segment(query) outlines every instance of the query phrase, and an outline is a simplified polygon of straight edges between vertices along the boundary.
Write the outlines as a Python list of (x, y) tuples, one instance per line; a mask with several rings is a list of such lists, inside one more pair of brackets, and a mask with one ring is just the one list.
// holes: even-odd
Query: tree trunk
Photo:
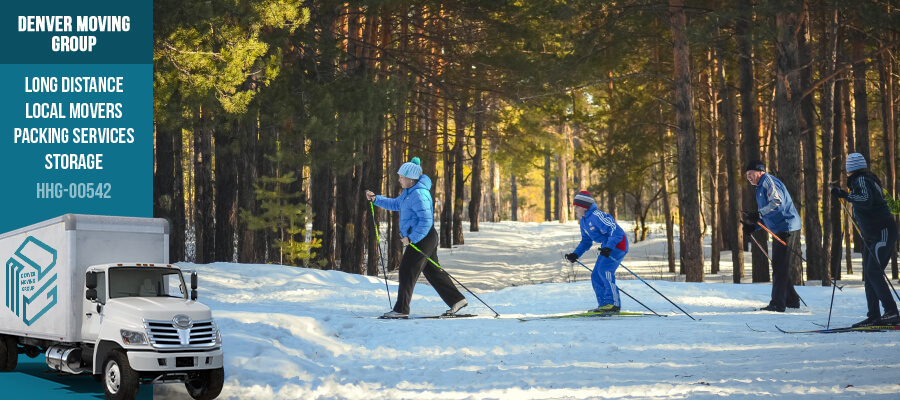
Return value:
[[(835, 100), (835, 79), (829, 79), (823, 84), (822, 100), (820, 108), (822, 116), (822, 151), (823, 185), (835, 184), (837, 175), (833, 175), (834, 151), (834, 143), (839, 129), (834, 116), (837, 104)], [(840, 229), (840, 205), (830, 196), (823, 193), (822, 204), (823, 237), (822, 246), (822, 267), (823, 271), (822, 286), (828, 286), (832, 284), (832, 280), (839, 276), (840, 254), (836, 261), (833, 257), (833, 244)], [(825, 10), (825, 20), (829, 22), (823, 26), (825, 32), (822, 36), (828, 40), (822, 40), (824, 58), (823, 69), (820, 75), (825, 76), (831, 75), (836, 67), (837, 35), (837, 23), (838, 11)], [(837, 268), (838, 275), (834, 274)]]
[[(241, 121), (243, 133), (237, 138), (240, 142), (239, 153), (236, 166), (238, 175), (238, 203), (240, 208), (254, 215), (258, 215), (259, 209), (254, 186), (259, 180), (258, 164), (260, 159), (259, 152), (260, 145), (257, 133), (257, 111), (248, 114), (247, 120)], [(238, 263), (264, 263), (265, 254), (264, 237), (262, 232), (248, 229), (248, 223), (241, 221), (238, 237)]]
[[(663, 192), (662, 196), (663, 202), (663, 209), (666, 228), (667, 256), (668, 264), (670, 273), (676, 273), (676, 264), (674, 238), (674, 217), (672, 214), (672, 208), (670, 202), (670, 196), (668, 186), (668, 176), (666, 154), (665, 141), (661, 139), (662, 146), (662, 150), (660, 154), (660, 182)], [(666, 137), (670, 136), (666, 130)]]
[(173, 152), (174, 160), (174, 172), (172, 213), (172, 217), (170, 223), (170, 234), (169, 238), (170, 248), (170, 258), (173, 262), (186, 261), (185, 247), (186, 245), (186, 228), (187, 224), (186, 217), (184, 170), (183, 161), (184, 157), (183, 130), (179, 128), (175, 128), (172, 133)]
[[(402, 192), (402, 188), (399, 183), (397, 172), (402, 164), (409, 160), (405, 159), (406, 149), (405, 141), (408, 136), (408, 132), (406, 128), (405, 106), (401, 106), (402, 111), (398, 113), (390, 146), (390, 167), (387, 173), (387, 179), (386, 184), (389, 197), (397, 196)], [(390, 271), (399, 268), (404, 248), (401, 239), (399, 229), (399, 212), (389, 212), (390, 217), (389, 234), (386, 235), (388, 240), (386, 248), (388, 249), (388, 267)]]
[(154, 161), (155, 167), (153, 177), (154, 190), (153, 217), (166, 219), (170, 225), (169, 259), (166, 263), (174, 263), (180, 261), (175, 255), (175, 244), (172, 239), (177, 228), (174, 222), (176, 207), (175, 187), (176, 177), (175, 173), (176, 165), (181, 163), (181, 153), (174, 153), (176, 136), (180, 139), (180, 128), (169, 128), (155, 123), (154, 128), (155, 137), (154, 152)]
[[(813, 101), (813, 96), (807, 96), (800, 99), (801, 118), (799, 124), (801, 129), (803, 166), (803, 183), (804, 191), (803, 212), (806, 245), (807, 275), (808, 280), (822, 281), (825, 274), (825, 259), (822, 246), (822, 230), (819, 219), (819, 198), (827, 197), (829, 192), (820, 190), (818, 180), (819, 175), (816, 144), (817, 135), (815, 127), (815, 111)], [(800, 33), (798, 37), (798, 48), (801, 68), (800, 75), (800, 82), (803, 93), (811, 87), (812, 66), (812, 58), (810, 42), (810, 27), (809, 22), (810, 14), (805, 10)]]
[(551, 162), (549, 150), (545, 149), (544, 152), (544, 192), (543, 190), (544, 198), (544, 221), (548, 221), (552, 220), (552, 189), (551, 180), (552, 182), (551, 173)]
[(497, 152), (498, 148), (496, 141), (493, 134), (490, 138), (490, 170), (491, 192), (489, 197), (490, 211), (490, 222), (500, 222), (500, 202), (499, 198), (500, 192), (500, 174), (499, 163), (496, 162), (496, 157), (494, 156)]
[[(834, 82), (833, 114), (832, 112), (834, 133), (832, 142), (831, 175), (836, 181), (842, 175), (842, 171), (844, 167), (844, 158), (846, 135), (846, 126), (844, 123), (844, 105), (841, 100), (843, 96), (844, 85), (838, 82)], [(831, 259), (831, 272), (834, 280), (841, 280), (842, 276), (841, 265), (841, 255), (843, 235), (842, 226), (845, 221), (842, 212), (842, 206), (840, 201), (833, 201), (831, 209), (832, 232), (834, 234), (830, 253)]]
[(718, 177), (719, 173), (718, 166), (719, 162), (718, 143), (718, 122), (716, 115), (717, 94), (713, 88), (713, 77), (715, 73), (717, 62), (712, 56), (711, 51), (709, 57), (713, 64), (707, 76), (706, 82), (707, 90), (707, 94), (709, 98), (708, 113), (710, 120), (707, 138), (708, 155), (709, 189), (709, 209), (710, 211), (709, 224), (711, 228), (711, 274), (718, 274), (720, 266), (720, 251), (721, 251), (719, 211), (719, 194)]
[(871, 162), (869, 139), (867, 92), (866, 75), (868, 66), (864, 56), (864, 42), (865, 34), (862, 29), (862, 24), (857, 22), (857, 28), (851, 30), (852, 52), (852, 60), (863, 60), (853, 64), (852, 68), (853, 82), (853, 94), (855, 110), (855, 143), (854, 148), (855, 152), (862, 154), (867, 161)]
[[(739, 57), (738, 61), (739, 73), (739, 88), (741, 104), (741, 120), (742, 144), (744, 155), (744, 161), (738, 164), (741, 168), (752, 159), (760, 159), (759, 133), (759, 118), (756, 95), (754, 84), (755, 80), (752, 59), (752, 41), (749, 23), (754, 19), (752, 6), (750, 0), (737, 0), (738, 6), (742, 13), (736, 20), (736, 34)], [(751, 238), (745, 238), (752, 255), (752, 264), (751, 268), (752, 282), (769, 282), (769, 260), (755, 244), (750, 242)], [(753, 211), (758, 209), (755, 199), (755, 188), (751, 186), (748, 195), (743, 197), (743, 210)], [(768, 233), (762, 232), (753, 234), (761, 246), (768, 252)]]
[(468, 208), (470, 224), (470, 231), (475, 232), (479, 231), (479, 222), (482, 198), (482, 175), (483, 163), (482, 154), (484, 123), (485, 116), (484, 93), (476, 93), (475, 101), (476, 113), (475, 111), (474, 134), (475, 155), (472, 162), (471, 185), (471, 197)]
[[(842, 82), (842, 99), (844, 111), (844, 124), (846, 128), (846, 140), (843, 158), (846, 162), (847, 154), (856, 152), (855, 145), (855, 139), (856, 135), (853, 114), (853, 106), (851, 100), (851, 85), (850, 80), (852, 79), (849, 72), (844, 74), (845, 81)], [(863, 250), (862, 242), (858, 232), (851, 226), (848, 227), (849, 236), (845, 235), (846, 245), (849, 251), (859, 253)], [(842, 172), (840, 181), (845, 182), (847, 177), (846, 164), (841, 164)], [(847, 262), (848, 273), (852, 273), (852, 259), (848, 259)]]
[(569, 207), (568, 194), (568, 174), (568, 156), (570, 139), (566, 125), (560, 124), (559, 128), (563, 141), (563, 147), (559, 155), (557, 176), (558, 182), (558, 195), (557, 199), (558, 219), (560, 223), (568, 223), (568, 211)]
[(702, 282), (704, 278), (698, 192), (698, 171), (695, 133), (693, 115), (693, 98), (692, 94), (690, 56), (686, 35), (687, 18), (684, 9), (684, 0), (669, 0), (671, 29), (673, 35), (675, 107), (677, 128), (678, 174), (680, 183), (679, 202), (683, 217), (682, 231), (685, 243), (682, 261), (686, 274), (686, 282)]
[[(742, 195), (740, 183), (743, 177), (740, 170), (739, 143), (735, 113), (734, 92), (729, 87), (725, 72), (725, 61), (723, 49), (719, 48), (716, 53), (719, 60), (718, 78), (719, 82), (719, 96), (721, 100), (719, 108), (720, 117), (724, 134), (726, 170), (724, 175), (726, 176), (728, 195), (728, 226), (736, 228), (741, 217), (740, 212), (740, 202)], [(740, 283), (744, 275), (743, 234), (742, 229), (730, 229), (729, 237), (732, 256), (733, 283)]]
[(448, 123), (449, 115), (449, 101), (445, 100), (444, 106), (443, 139), (444, 144), (443, 153), (444, 174), (443, 179), (443, 198), (441, 215), (440, 240), (440, 248), (452, 248), (453, 219), (453, 190), (454, 160), (455, 154), (450, 145), (449, 127)]
[[(560, 197), (560, 192), (559, 175), (553, 177), (552, 181), (553, 189), (553, 216), (551, 220), (560, 220), (560, 204), (558, 200)], [(559, 162), (559, 156), (554, 156), (553, 160), (558, 166)]]
[(453, 221), (453, 244), (458, 245), (464, 244), (464, 239), (462, 225), (462, 218), (464, 201), (465, 179), (463, 172), (464, 163), (465, 129), (466, 120), (468, 112), (468, 101), (463, 95), (457, 104), (457, 108), (455, 116), (455, 137), (456, 139), (454, 148), (455, 158), (455, 191)]
[[(350, 167), (345, 173), (340, 174), (337, 178), (335, 205), (335, 217), (336, 221), (335, 236), (336, 253), (340, 258), (340, 271), (358, 274), (364, 273), (361, 254), (363, 242), (356, 241), (361, 238), (359, 231), (361, 222), (359, 216), (362, 205), (362, 196), (360, 192), (361, 178), (361, 164)], [(357, 144), (355, 154), (364, 153)]]
[(215, 223), (214, 219), (215, 207), (213, 190), (213, 160), (212, 155), (213, 149), (212, 144), (213, 132), (212, 112), (207, 108), (200, 108), (200, 132), (195, 133), (194, 137), (195, 155), (194, 166), (195, 180), (195, 216), (194, 220), (195, 236), (195, 263), (204, 264), (213, 262), (215, 258), (215, 239), (214, 235)]
[(243, 127), (239, 122), (233, 122), (234, 133), (218, 135), (216, 148), (215, 167), (216, 220), (215, 227), (215, 251), (214, 260), (224, 262), (236, 262), (235, 236), (238, 231), (238, 161), (236, 152), (240, 151), (231, 144), (238, 137), (244, 136)]
[[(798, 38), (795, 33), (800, 31), (802, 4), (801, 0), (793, 0), (782, 4), (782, 8), (776, 16), (777, 35), (776, 50), (776, 88), (775, 105), (779, 159), (779, 177), (792, 199), (800, 199), (802, 181), (800, 157), (789, 156), (796, 153), (801, 144), (800, 106), (803, 90), (800, 81), (800, 59)], [(800, 249), (789, 249), (791, 253), (791, 275), (794, 285), (803, 285), (802, 265), (799, 254)]]
[(518, 221), (518, 209), (517, 192), (516, 177), (515, 173), (512, 173), (510, 181), (511, 188), (510, 199), (510, 211), (511, 221)]
[[(669, 128), (662, 129), (663, 121), (662, 105), (658, 104), (655, 110), (656, 114), (656, 121), (660, 126), (657, 131), (659, 136), (659, 143), (660, 147), (658, 156), (660, 168), (659, 179), (658, 183), (662, 192), (663, 217), (665, 218), (668, 269), (670, 273), (675, 273), (676, 269), (674, 237), (674, 218), (670, 201), (670, 195), (668, 183), (668, 163), (667, 159), (668, 151), (667, 145), (671, 134)], [(657, 39), (655, 44), (653, 53), (657, 74), (661, 74), (662, 68), (663, 70), (660, 54), (662, 47)], [(658, 84), (656, 84), (656, 90), (661, 90)]]
[[(371, 188), (378, 190), (382, 187), (384, 170), (383, 164), (384, 144), (384, 129), (383, 128), (376, 138), (370, 145), (366, 161), (370, 165), (364, 170), (367, 172), (365, 185)], [(372, 234), (368, 234), (367, 247), (367, 275), (372, 276), (379, 276), (379, 258), (382, 258), (380, 243), (381, 235), (380, 226), (376, 223), (382, 219), (381, 213), (377, 209), (370, 207), (368, 217), (373, 219), (366, 225), (370, 225)], [(384, 126), (384, 121), (381, 121), (379, 126)], [(372, 214), (374, 210), (375, 215)]]
[[(315, 254), (312, 258), (317, 267), (328, 270), (334, 269), (335, 263), (334, 245), (335, 233), (334, 207), (335, 197), (334, 193), (335, 179), (333, 171), (329, 163), (324, 162), (311, 166), (311, 175), (310, 184), (311, 190), (310, 197), (313, 216), (312, 221), (312, 230), (321, 232), (321, 247), (315, 250)], [(324, 140), (312, 139), (310, 146), (310, 154), (328, 154), (328, 145)]]

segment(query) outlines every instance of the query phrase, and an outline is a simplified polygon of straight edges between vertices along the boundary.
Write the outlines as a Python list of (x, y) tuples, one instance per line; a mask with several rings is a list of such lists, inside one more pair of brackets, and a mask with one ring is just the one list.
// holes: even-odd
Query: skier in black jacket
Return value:
[[(861, 233), (866, 249), (863, 253), (863, 264), (864, 284), (868, 309), (867, 318), (852, 326), (857, 327), (900, 323), (898, 308), (884, 275), (884, 271), (893, 251), (898, 235), (898, 228), (883, 197), (880, 180), (868, 170), (864, 157), (859, 153), (852, 153), (847, 157), (846, 170), (850, 175), (847, 182), (849, 192), (834, 187), (830, 190), (834, 196), (848, 200), (853, 206), (853, 218)], [(884, 309), (885, 313), (881, 315), (879, 303)]]

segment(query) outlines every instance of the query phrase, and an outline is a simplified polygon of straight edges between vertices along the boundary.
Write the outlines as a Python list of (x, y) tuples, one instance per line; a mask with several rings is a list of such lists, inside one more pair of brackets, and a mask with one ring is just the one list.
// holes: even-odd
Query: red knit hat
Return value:
[(594, 199), (590, 193), (586, 191), (582, 191), (576, 194), (574, 198), (573, 205), (585, 208), (585, 209), (589, 209), (591, 205), (595, 204)]

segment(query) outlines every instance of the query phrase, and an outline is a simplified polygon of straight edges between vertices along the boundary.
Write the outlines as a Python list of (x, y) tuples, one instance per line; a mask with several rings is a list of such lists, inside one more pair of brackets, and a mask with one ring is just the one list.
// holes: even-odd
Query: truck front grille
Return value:
[(149, 340), (153, 347), (163, 349), (180, 348), (207, 348), (216, 347), (217, 341), (218, 327), (211, 318), (210, 320), (194, 321), (192, 327), (185, 329), (177, 328), (172, 321), (160, 321), (144, 320), (144, 325), (148, 334)]

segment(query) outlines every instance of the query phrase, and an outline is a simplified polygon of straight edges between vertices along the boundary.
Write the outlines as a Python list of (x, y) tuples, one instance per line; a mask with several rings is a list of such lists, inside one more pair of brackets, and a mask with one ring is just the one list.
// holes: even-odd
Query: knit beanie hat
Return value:
[(860, 169), (867, 168), (867, 164), (862, 154), (858, 153), (850, 153), (846, 161), (846, 168), (847, 172), (852, 172)]
[(398, 171), (398, 174), (413, 180), (418, 180), (422, 174), (422, 169), (420, 165), (420, 159), (417, 157), (413, 157), (409, 162), (402, 164)]
[(747, 165), (744, 171), (745, 173), (752, 170), (764, 172), (766, 171), (765, 168), (764, 164), (759, 160), (751, 160)]
[(589, 209), (591, 205), (595, 203), (594, 199), (590, 193), (586, 191), (582, 191), (576, 194), (574, 198), (573, 205), (585, 208), (585, 209)]

